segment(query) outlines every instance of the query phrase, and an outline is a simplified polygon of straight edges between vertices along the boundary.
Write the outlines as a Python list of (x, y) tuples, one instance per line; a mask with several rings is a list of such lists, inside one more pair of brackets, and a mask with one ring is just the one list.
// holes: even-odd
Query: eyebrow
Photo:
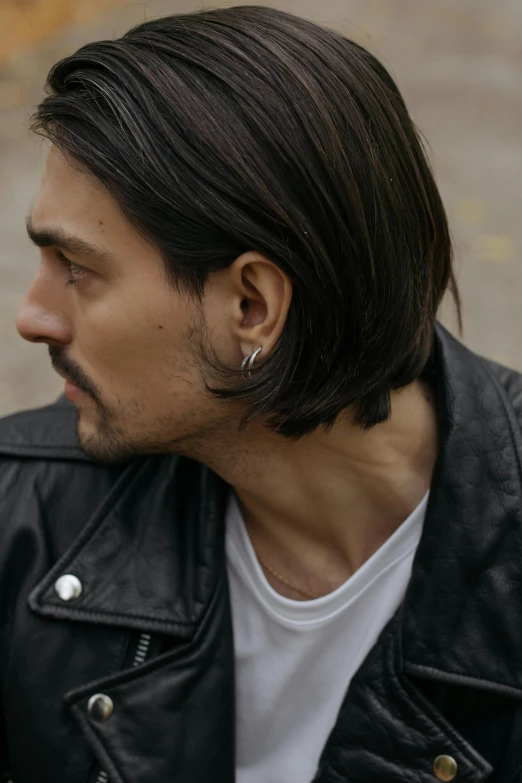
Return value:
[(73, 254), (91, 257), (98, 260), (110, 258), (109, 251), (103, 247), (94, 245), (87, 242), (79, 237), (66, 233), (63, 229), (57, 228), (47, 228), (37, 229), (33, 226), (31, 215), (26, 217), (26, 227), (29, 238), (37, 247), (45, 247), (56, 246)]

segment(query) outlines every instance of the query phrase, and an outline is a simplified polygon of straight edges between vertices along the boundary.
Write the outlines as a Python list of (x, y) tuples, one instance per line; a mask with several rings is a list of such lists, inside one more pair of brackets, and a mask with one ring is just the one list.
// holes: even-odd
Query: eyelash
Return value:
[(63, 266), (68, 270), (70, 274), (73, 274), (73, 268), (80, 271), (82, 277), (76, 278), (71, 277), (66, 283), (66, 287), (75, 286), (82, 278), (85, 273), (84, 268), (76, 264), (66, 257), (60, 250), (56, 250), (55, 253), (57, 259), (62, 266)]

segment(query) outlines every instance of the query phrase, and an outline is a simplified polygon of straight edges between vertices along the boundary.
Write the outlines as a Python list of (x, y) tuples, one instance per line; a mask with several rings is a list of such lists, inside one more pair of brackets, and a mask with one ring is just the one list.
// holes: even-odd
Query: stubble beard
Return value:
[(139, 413), (146, 414), (145, 408), (132, 401), (127, 407), (114, 410), (93, 400), (95, 421), (88, 424), (82, 420), (82, 412), (77, 410), (76, 432), (80, 446), (85, 455), (93, 461), (108, 466), (118, 466), (138, 458), (154, 455), (173, 454), (187, 457), (207, 464), (213, 463), (216, 453), (226, 449), (238, 437), (240, 416), (225, 403), (219, 406), (219, 410), (209, 404), (208, 409), (200, 411), (200, 416), (196, 420), (193, 415), (174, 413), (170, 416), (156, 417), (151, 423), (143, 424), (141, 431), (151, 434), (137, 436), (125, 427), (124, 421), (138, 421)]

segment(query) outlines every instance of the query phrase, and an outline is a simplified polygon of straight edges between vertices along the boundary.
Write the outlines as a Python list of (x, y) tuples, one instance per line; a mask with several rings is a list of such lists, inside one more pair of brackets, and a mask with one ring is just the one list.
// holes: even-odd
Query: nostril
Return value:
[(26, 315), (26, 310), (24, 305), (22, 305), (19, 310), (16, 319), (16, 328), (21, 337), (28, 340), (32, 340), (31, 339), (30, 331), (28, 327), (28, 321)]
[(41, 329), (38, 329), (34, 319), (30, 317), (26, 309), (20, 310), (16, 320), (16, 327), (18, 332), (22, 338), (30, 342), (37, 342), (43, 340), (43, 334), (41, 333)]
[(26, 340), (33, 343), (42, 343), (62, 346), (70, 341), (70, 330), (67, 321), (61, 314), (49, 312), (38, 306), (31, 304), (24, 303), (20, 308), (16, 320), (16, 328), (21, 337)]

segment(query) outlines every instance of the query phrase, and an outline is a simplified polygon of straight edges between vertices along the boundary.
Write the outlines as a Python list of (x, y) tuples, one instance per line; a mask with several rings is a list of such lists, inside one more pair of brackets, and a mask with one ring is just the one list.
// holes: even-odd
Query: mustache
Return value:
[(76, 363), (66, 356), (65, 349), (60, 347), (52, 345), (48, 347), (52, 367), (61, 374), (66, 376), (68, 380), (88, 394), (96, 401), (99, 402), (100, 398), (99, 390), (96, 386)]

